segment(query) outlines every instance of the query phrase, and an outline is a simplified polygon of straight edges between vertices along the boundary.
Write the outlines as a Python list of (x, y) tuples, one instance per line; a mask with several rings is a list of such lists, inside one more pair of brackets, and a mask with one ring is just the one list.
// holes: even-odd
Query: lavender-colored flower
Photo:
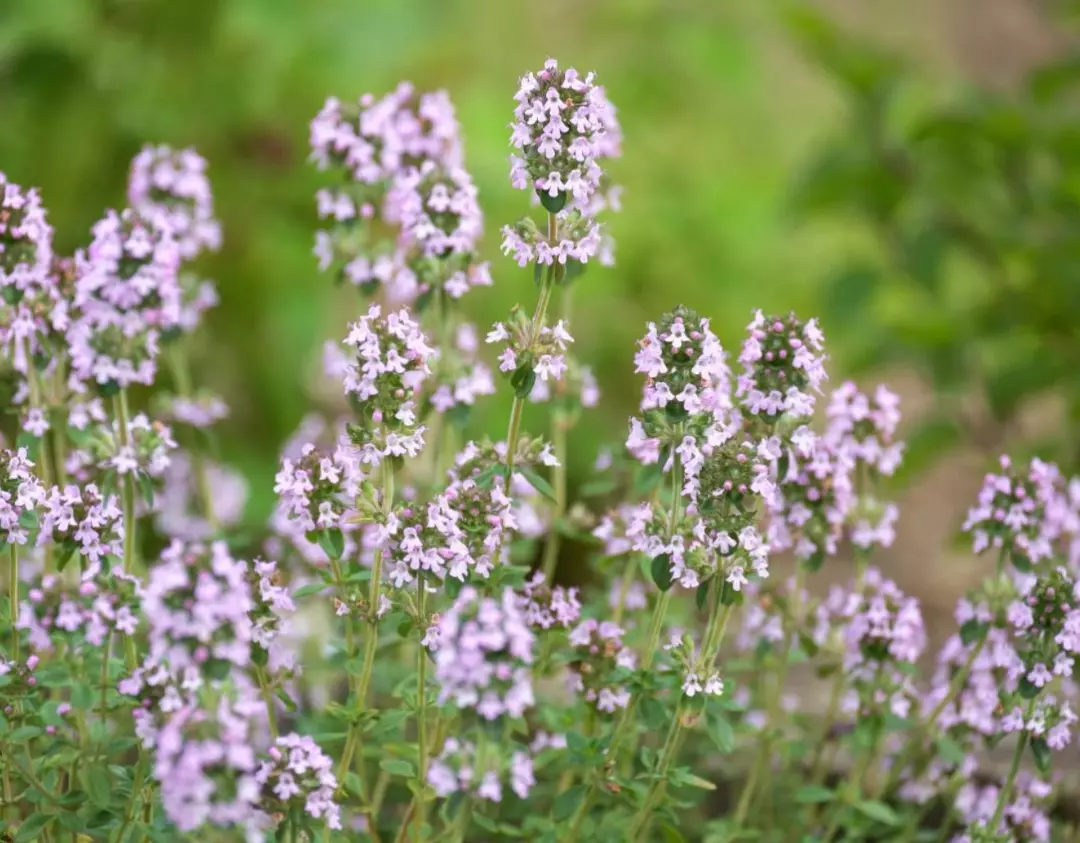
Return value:
[(41, 503), (41, 521), (38, 546), (50, 543), (57, 545), (62, 558), (77, 552), (82, 560), (83, 581), (93, 580), (99, 572), (106, 557), (120, 557), (123, 551), (124, 529), (123, 512), (118, 498), (114, 493), (105, 497), (93, 483), (82, 487), (71, 485), (50, 488)]
[[(238, 523), (243, 515), (249, 492), (247, 480), (239, 472), (216, 463), (203, 461), (197, 471), (187, 453), (177, 452), (172, 455), (154, 502), (155, 526), (165, 536), (186, 541), (204, 541), (213, 537), (217, 529), (231, 527)], [(210, 512), (202, 512), (201, 485), (208, 499)]]
[(35, 464), (28, 459), (26, 448), (21, 448), (17, 451), (0, 449), (0, 540), (3, 544), (22, 545), (27, 543), (30, 531), (37, 527), (38, 512), (46, 497), (46, 490), (33, 471)]
[(539, 630), (548, 630), (554, 627), (568, 628), (580, 618), (581, 606), (576, 588), (565, 588), (561, 586), (547, 586), (542, 572), (537, 571), (526, 582), (523, 589), (526, 619), (530, 626)]
[(164, 403), (161, 416), (175, 423), (184, 424), (196, 429), (207, 429), (228, 416), (230, 408), (220, 397), (211, 393), (203, 392), (193, 397), (169, 396)]
[(456, 793), (471, 794), (486, 801), (501, 802), (503, 795), (503, 784), (508, 778), (511, 791), (521, 799), (525, 799), (535, 783), (533, 758), (525, 751), (514, 751), (508, 759), (490, 753), (484, 756), (479, 755), (474, 744), (454, 738), (447, 738), (438, 756), (431, 761), (428, 771), (428, 783), (439, 798), (447, 798)]
[(35, 293), (47, 285), (52, 253), (53, 230), (46, 220), (46, 213), (36, 189), (24, 189), (10, 180), (0, 171), (0, 301), (10, 305), (17, 304), (24, 295)]
[(164, 145), (156, 146), (146, 145), (132, 161), (128, 186), (128, 199), (130, 206), (146, 219), (154, 221), (159, 227), (172, 233), (181, 257), (185, 260), (194, 259), (204, 251), (216, 251), (221, 245), (220, 223), (214, 218), (210, 185), (206, 174), (207, 162), (193, 149), (176, 151)]
[(461, 168), (441, 169), (430, 159), (398, 179), (387, 197), (387, 217), (400, 224), (406, 243), (425, 257), (443, 258), (455, 254), (473, 254), (483, 231), (483, 219), (477, 199), (477, 190), (468, 172)]
[(793, 418), (807, 417), (812, 414), (815, 402), (814, 395), (827, 377), (824, 367), (825, 357), (823, 353), (824, 337), (815, 320), (802, 322), (792, 314), (785, 318), (766, 316), (758, 310), (748, 327), (749, 335), (744, 344), (739, 358), (744, 370), (738, 379), (736, 393), (748, 411), (769, 423), (775, 423), (783, 413)]
[(554, 238), (547, 232), (542, 232), (531, 218), (524, 218), (513, 224), (504, 226), (501, 231), (502, 237), (501, 249), (504, 254), (513, 258), (522, 268), (532, 263), (556, 268), (557, 277), (565, 278), (565, 268), (569, 261), (584, 264), (603, 255), (604, 242), (603, 229), (592, 217), (585, 216), (577, 208), (564, 210), (556, 215)]
[(495, 322), (484, 340), (489, 344), (507, 343), (499, 357), (499, 369), (509, 377), (512, 386), (524, 396), (529, 395), (537, 381), (557, 381), (563, 377), (567, 370), (565, 354), (567, 348), (574, 341), (562, 319), (552, 327), (541, 325), (535, 331), (531, 322), (519, 311), (515, 311), (509, 324), (501, 322)]
[(562, 72), (554, 59), (549, 59), (542, 70), (522, 77), (516, 100), (510, 143), (522, 153), (511, 157), (511, 184), (520, 189), (532, 188), (552, 198), (567, 194), (580, 203), (586, 203), (599, 187), (602, 173), (598, 160), (607, 157), (617, 150), (617, 138), (614, 145), (604, 141), (606, 130), (615, 118), (603, 88), (596, 86), (592, 72), (583, 78), (573, 67)]
[(283, 459), (281, 468), (276, 476), (274, 490), (288, 514), (305, 533), (322, 530), (341, 529), (357, 494), (362, 477), (356, 460), (341, 445), (329, 454), (320, 453), (314, 444), (309, 443), (302, 448), (300, 460)]
[(39, 653), (52, 652), (61, 641), (72, 650), (102, 647), (108, 635), (133, 636), (139, 626), (141, 583), (136, 577), (126, 574), (120, 566), (115, 566), (111, 571), (99, 573), (95, 580), (81, 582), (76, 590), (70, 589), (55, 575), (47, 574), (30, 586), (25, 600), (21, 603), (16, 628), (27, 632), (27, 640), (31, 649)]
[(855, 384), (848, 381), (832, 392), (827, 412), (828, 422), (823, 438), (834, 451), (844, 455), (882, 475), (892, 475), (902, 459), (903, 443), (895, 440), (895, 433), (900, 420), (899, 397), (882, 385), (878, 386), (872, 398), (858, 390)]
[(460, 708), (473, 709), (484, 719), (493, 720), (502, 716), (521, 717), (534, 703), (530, 670), (533, 659), (534, 636), (529, 628), (521, 600), (512, 590), (506, 589), (499, 598), (482, 597), (473, 587), (465, 587), (452, 606), (440, 619), (438, 636), (439, 644), (435, 659), (440, 704), (449, 700)]
[(569, 671), (569, 687), (581, 696), (597, 710), (609, 714), (626, 707), (632, 696), (624, 675), (636, 667), (634, 652), (623, 644), (624, 630), (615, 623), (593, 619), (584, 619), (569, 634), (569, 644), (575, 648)]
[(315, 820), (324, 820), (330, 829), (341, 829), (340, 806), (333, 800), (338, 783), (333, 770), (333, 762), (312, 738), (293, 733), (279, 737), (268, 751), (269, 759), (261, 761), (254, 777), (262, 789), (261, 807), (273, 813), (287, 814), (294, 805)]

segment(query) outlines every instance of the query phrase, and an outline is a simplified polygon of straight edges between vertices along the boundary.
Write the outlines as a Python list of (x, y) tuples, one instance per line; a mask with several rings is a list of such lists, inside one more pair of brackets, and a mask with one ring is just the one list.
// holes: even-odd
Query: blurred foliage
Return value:
[[(195, 343), (196, 378), (228, 398), (234, 413), (223, 429), (223, 454), (252, 480), (252, 518), (261, 519), (269, 509), (278, 448), (310, 406), (323, 339), (339, 336), (362, 304), (352, 290), (335, 291), (311, 256), (319, 175), (306, 164), (308, 123), (328, 95), (354, 98), (365, 91), (386, 92), (403, 77), (423, 88), (446, 87), (456, 103), (465, 136), (467, 161), (481, 192), (497, 286), (468, 296), (464, 308), (480, 325), (504, 316), (516, 301), (530, 307), (534, 293), (529, 273), (497, 254), (497, 228), (525, 212), (525, 197), (508, 186), (509, 123), (518, 76), (553, 54), (566, 64), (597, 70), (620, 112), (627, 140), (614, 177), (626, 186), (624, 211), (612, 224), (619, 245), (615, 270), (588, 272), (576, 289), (578, 352), (598, 370), (605, 401), (575, 432), (571, 484), (580, 481), (600, 442), (621, 438), (640, 386), (631, 375), (634, 344), (646, 322), (682, 300), (713, 316), (725, 343), (737, 343), (752, 307), (808, 309), (813, 297), (803, 281), (819, 247), (786, 236), (780, 209), (790, 167), (831, 106), (828, 89), (791, 73), (792, 56), (774, 11), (754, 0), (715, 4), (678, 0), (561, 0), (531, 5), (484, 0), (0, 0), (0, 168), (18, 183), (40, 186), (62, 251), (86, 245), (90, 227), (106, 207), (122, 205), (128, 162), (145, 141), (195, 146), (209, 161), (217, 209), (224, 223), (225, 249), (198, 267), (219, 284), (222, 301)], [(476, 425), (498, 436), (504, 432), (510, 397), (504, 394), (482, 406)], [(528, 411), (524, 427), (539, 432), (547, 426), (541, 410)]]
[(1080, 468), (1080, 172), (1080, 52), (1064, 55), (1030, 73), (1009, 91), (930, 92), (902, 62), (844, 34), (823, 18), (803, 9), (790, 16), (791, 27), (808, 54), (832, 75), (847, 97), (847, 118), (799, 179), (792, 204), (804, 221), (838, 220), (870, 235), (829, 273), (822, 289), (827, 324), (843, 324), (855, 339), (855, 368), (875, 371), (894, 364), (914, 365), (935, 388), (935, 409), (912, 436), (906, 466), (909, 475), (944, 450), (965, 441), (994, 454), (1016, 433), (1018, 416), (1034, 402), (1050, 394), (1064, 403), (1042, 411), (1056, 414), (1052, 440), (1035, 443), (1043, 454)]

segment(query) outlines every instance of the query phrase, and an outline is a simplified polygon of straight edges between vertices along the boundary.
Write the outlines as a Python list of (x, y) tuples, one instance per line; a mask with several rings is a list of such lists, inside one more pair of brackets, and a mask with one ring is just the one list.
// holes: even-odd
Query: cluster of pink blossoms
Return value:
[(37, 510), (45, 497), (46, 491), (34, 471), (34, 463), (28, 459), (26, 449), (22, 448), (17, 451), (0, 450), (0, 537), (6, 545), (25, 545), (29, 537), (30, 522), (36, 517)]

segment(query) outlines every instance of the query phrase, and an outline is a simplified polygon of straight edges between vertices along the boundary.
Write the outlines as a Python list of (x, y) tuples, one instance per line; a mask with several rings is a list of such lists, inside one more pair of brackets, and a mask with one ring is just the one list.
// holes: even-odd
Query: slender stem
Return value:
[[(134, 478), (131, 471), (122, 476), (122, 501), (125, 533), (124, 542), (123, 568), (126, 573), (131, 573), (134, 565), (136, 538), (136, 522), (134, 512)], [(128, 421), (129, 414), (126, 390), (122, 390), (113, 398), (113, 408), (118, 427), (119, 442), (122, 449), (131, 446)]]
[[(998, 828), (1004, 812), (1005, 807), (1011, 799), (1014, 782), (1028, 742), (1028, 731), (1024, 728), (1020, 733), (1007, 777), (999, 794), (995, 812), (989, 827), (992, 832)], [(1036, 699), (1032, 699), (1029, 703), (1025, 717), (1025, 723), (1030, 722)]]
[[(418, 842), (423, 836), (423, 829), (426, 818), (426, 796), (428, 757), (428, 749), (426, 725), (426, 674), (428, 657), (426, 649), (421, 642), (417, 651), (418, 672), (417, 687), (417, 712), (419, 768), (418, 776), (419, 780), (417, 791), (414, 797), (415, 810), (415, 838)], [(417, 607), (422, 629), (426, 621), (426, 587), (422, 577), (417, 577)]]
[(273, 695), (271, 691), (268, 679), (267, 674), (264, 668), (260, 667), (257, 670), (257, 677), (260, 690), (262, 696), (266, 707), (267, 715), (267, 720), (272, 739), (276, 741), (279, 734)]
[(144, 755), (136, 765), (128, 802), (124, 815), (124, 820), (113, 839), (117, 843), (123, 843), (125, 834), (128, 828), (134, 820), (136, 816), (140, 793), (147, 771), (147, 762)]
[[(543, 275), (538, 299), (530, 325), (528, 340), (530, 348), (537, 340), (544, 323), (554, 284), (555, 263), (548, 265)], [(507, 452), (506, 456), (507, 482), (512, 478), (524, 406), (525, 398), (515, 396), (512, 407), (507, 435)], [(549, 241), (556, 242), (557, 226), (555, 215), (549, 213), (548, 218)]]
[[(360, 673), (353, 687), (353, 702), (357, 714), (366, 707), (367, 694), (374, 665), (378, 639), (378, 620), (377, 615), (381, 590), (381, 576), (383, 560), (383, 551), (381, 547), (375, 549), (370, 582), (368, 614), (369, 626), (366, 639), (363, 665)], [(354, 720), (349, 727), (346, 745), (339, 763), (337, 776), (340, 784), (344, 781), (344, 777), (351, 767), (353, 756), (360, 744), (360, 733), (359, 724)], [(394, 473), (390, 459), (384, 459), (381, 466), (382, 483), (381, 496), (381, 508), (384, 515), (388, 515), (391, 509), (394, 493)]]
[(102, 662), (100, 674), (101, 716), (102, 722), (106, 721), (108, 717), (107, 694), (109, 686), (109, 670), (111, 657), (113, 638), (113, 630), (110, 628), (106, 636), (102, 657)]
[(15, 664), (19, 665), (20, 653), (20, 632), (17, 625), (19, 610), (19, 587), (20, 583), (19, 568), (18, 545), (11, 543), (10, 548), (10, 558), (8, 592), (9, 602), (9, 620), (11, 625), (12, 643), (12, 659)]
[[(545, 581), (552, 583), (558, 563), (562, 534), (560, 523), (566, 512), (568, 502), (567, 495), (568, 435), (571, 419), (566, 406), (565, 381), (560, 381), (556, 388), (550, 426), (553, 449), (557, 462), (553, 470), (553, 476), (555, 495), (555, 508), (553, 516), (553, 527), (548, 536), (545, 545), (542, 569)], [(560, 320), (569, 320), (571, 304), (570, 287), (564, 286), (560, 295), (557, 315)]]
[(790, 612), (784, 613), (784, 650), (777, 673), (776, 682), (767, 698), (767, 720), (759, 747), (750, 776), (745, 785), (737, 805), (734, 821), (737, 827), (744, 821), (752, 805), (756, 789), (762, 772), (770, 760), (773, 741), (773, 731), (777, 726), (782, 713), (782, 701), (790, 660), (791, 650), (795, 644), (798, 625), (798, 615), (801, 609), (802, 593), (805, 570), (800, 564), (796, 572), (794, 588)]

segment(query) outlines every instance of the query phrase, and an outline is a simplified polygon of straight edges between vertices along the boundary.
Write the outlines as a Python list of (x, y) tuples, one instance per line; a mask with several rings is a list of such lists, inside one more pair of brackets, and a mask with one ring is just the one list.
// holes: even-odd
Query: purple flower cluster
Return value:
[(523, 590), (526, 621), (532, 628), (545, 631), (557, 627), (567, 629), (579, 619), (582, 607), (578, 597), (578, 589), (559, 586), (550, 586), (546, 583), (542, 572), (536, 571), (525, 583)]
[(1005, 804), (999, 827), (991, 828), (1001, 795), (1001, 785), (967, 782), (962, 786), (955, 800), (956, 813), (968, 825), (963, 834), (953, 838), (954, 843), (980, 843), (992, 840), (1006, 840), (1015, 843), (1048, 843), (1051, 839), (1051, 823), (1049, 815), (1049, 801), (1053, 788), (1050, 784), (1022, 772), (1016, 779), (1009, 801)]
[(509, 778), (510, 788), (520, 799), (526, 799), (535, 781), (533, 759), (524, 751), (514, 751), (506, 763), (500, 757), (493, 755), (481, 756), (474, 744), (448, 737), (438, 757), (432, 760), (428, 770), (428, 783), (439, 798), (446, 798), (456, 793), (473, 794), (476, 798), (492, 802), (501, 802), (503, 795), (503, 782)]
[(440, 619), (438, 629), (438, 648), (435, 654), (436, 678), (440, 686), (439, 703), (451, 701), (461, 709), (474, 709), (484, 720), (494, 720), (502, 716), (521, 717), (534, 703), (530, 667), (533, 661), (534, 636), (529, 627), (521, 599), (510, 589), (505, 589), (500, 597), (484, 597), (473, 587), (465, 587), (451, 607)]
[(341, 445), (329, 454), (320, 453), (311, 442), (302, 447), (299, 460), (294, 461), (285, 457), (275, 479), (274, 491), (279, 496), (280, 506), (304, 533), (322, 530), (342, 529), (362, 479), (356, 459)]
[(350, 429), (353, 440), (361, 449), (361, 461), (374, 466), (387, 457), (416, 456), (423, 446), (425, 428), (417, 423), (417, 391), (431, 371), (430, 364), (435, 355), (419, 325), (404, 308), (383, 317), (381, 308), (374, 304), (363, 318), (351, 325), (345, 343), (353, 355), (346, 368), (344, 389), (361, 421)]
[(495, 322), (485, 339), (488, 344), (504, 342), (508, 344), (499, 356), (499, 370), (514, 376), (520, 371), (530, 372), (534, 377), (531, 382), (558, 381), (565, 374), (567, 367), (565, 352), (568, 346), (574, 341), (567, 328), (565, 321), (559, 320), (553, 328), (542, 324), (534, 333), (532, 324), (522, 317), (511, 322), (509, 326), (502, 322)]
[(815, 401), (814, 395), (827, 377), (824, 367), (825, 357), (823, 353), (824, 337), (815, 320), (802, 322), (792, 314), (785, 318), (767, 317), (758, 310), (748, 327), (749, 335), (743, 345), (739, 359), (744, 371), (738, 378), (736, 394), (748, 412), (772, 423), (784, 413), (796, 419), (812, 415)]
[(486, 364), (477, 359), (479, 341), (475, 327), (465, 322), (455, 330), (453, 348), (440, 350), (435, 376), (431, 381), (433, 389), (428, 400), (432, 408), (438, 413), (445, 413), (457, 406), (473, 406), (478, 397), (495, 394), (495, 384), (491, 370)]
[(57, 576), (50, 574), (43, 577), (29, 588), (26, 599), (21, 603), (16, 628), (26, 631), (30, 648), (40, 654), (55, 650), (55, 636), (66, 633), (68, 646), (80, 649), (86, 645), (100, 649), (110, 633), (126, 636), (134, 635), (139, 625), (141, 584), (137, 578), (124, 573), (119, 565), (106, 576), (99, 576), (96, 582), (83, 581), (75, 592), (68, 590)]
[(292, 618), (296, 611), (296, 606), (275, 562), (255, 559), (247, 574), (253, 598), (252, 621), (252, 642), (267, 653), (267, 669), (274, 674), (294, 671), (297, 666), (294, 652), (285, 644), (292, 629)]
[(569, 687), (599, 711), (609, 713), (625, 708), (629, 705), (631, 693), (623, 674), (634, 669), (636, 665), (635, 653), (623, 643), (624, 630), (615, 623), (590, 619), (582, 620), (569, 634), (569, 644), (575, 648), (569, 668)]
[(255, 774), (255, 779), (262, 789), (261, 807), (274, 813), (287, 814), (292, 806), (299, 807), (309, 816), (315, 819), (324, 819), (330, 829), (341, 829), (340, 808), (333, 798), (339, 782), (333, 772), (333, 762), (312, 738), (294, 733), (279, 737), (268, 751), (269, 758), (261, 762)]
[(215, 251), (222, 245), (220, 225), (214, 217), (210, 185), (206, 174), (207, 162), (193, 149), (175, 151), (168, 147), (146, 145), (132, 161), (128, 187), (129, 205), (144, 218), (153, 222), (159, 229), (171, 231), (182, 259), (190, 261), (206, 250)]
[(34, 473), (35, 464), (28, 459), (26, 448), (15, 451), (0, 448), (0, 538), (3, 544), (22, 545), (27, 543), (31, 529), (36, 526), (38, 511), (46, 496), (46, 490)]
[(440, 581), (448, 577), (464, 582), (473, 575), (486, 580), (508, 550), (504, 541), (515, 527), (510, 498), (505, 494), (503, 478), (496, 478), (490, 488), (483, 489), (470, 478), (453, 483), (425, 505), (407, 505), (386, 531), (393, 539), (388, 552), (390, 581), (399, 588), (409, 585), (419, 576), (425, 575)]
[(442, 169), (429, 159), (396, 181), (389, 195), (387, 204), (390, 218), (401, 225), (404, 238), (424, 257), (442, 258), (456, 253), (467, 254), (474, 252), (483, 231), (483, 219), (477, 199), (477, 190), (468, 172), (461, 168)]
[(832, 392), (827, 411), (828, 421), (823, 438), (833, 451), (886, 476), (892, 475), (902, 459), (903, 443), (894, 440), (900, 420), (899, 397), (883, 385), (878, 385), (872, 398), (858, 390), (857, 386), (849, 380)]
[(38, 545), (50, 542), (59, 545), (62, 556), (77, 552), (83, 560), (83, 581), (93, 580), (99, 572), (106, 557), (119, 557), (123, 550), (124, 530), (123, 515), (117, 495), (104, 496), (95, 484), (88, 484), (81, 487), (73, 484), (62, 488), (52, 486), (41, 503), (41, 515)]
[(122, 388), (137, 383), (149, 385), (153, 383), (162, 332), (179, 325), (181, 314), (181, 290), (178, 277), (180, 255), (171, 231), (160, 227), (159, 221), (148, 220), (129, 209), (119, 214), (111, 211), (93, 227), (94, 238), (85, 256), (78, 256), (75, 301), (80, 313), (68, 330), (68, 342), (73, 372), (81, 380), (102, 385), (113, 383)]
[(8, 304), (15, 304), (25, 295), (31, 295), (47, 285), (52, 253), (52, 229), (47, 222), (45, 211), (36, 189), (24, 189), (10, 181), (0, 171), (0, 300)]
[(602, 88), (596, 85), (592, 72), (583, 77), (573, 68), (560, 70), (555, 59), (548, 59), (541, 71), (523, 75), (517, 95), (510, 143), (522, 153), (511, 157), (511, 183), (518, 189), (534, 189), (551, 197), (568, 194), (578, 203), (587, 203), (600, 186), (602, 171), (596, 159), (617, 155), (618, 137), (609, 142), (604, 139), (609, 126), (615, 123), (614, 112)]
[[(248, 483), (242, 474), (225, 466), (203, 460), (197, 471), (187, 453), (179, 452), (172, 455), (168, 466), (161, 478), (161, 487), (154, 500), (154, 524), (162, 535), (187, 541), (204, 541), (213, 537), (216, 528), (228, 528), (238, 523), (243, 514), (248, 497)], [(210, 512), (202, 511), (202, 504), (208, 504)], [(207, 499), (199, 500), (204, 491)]]

